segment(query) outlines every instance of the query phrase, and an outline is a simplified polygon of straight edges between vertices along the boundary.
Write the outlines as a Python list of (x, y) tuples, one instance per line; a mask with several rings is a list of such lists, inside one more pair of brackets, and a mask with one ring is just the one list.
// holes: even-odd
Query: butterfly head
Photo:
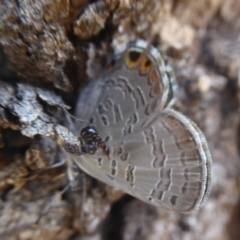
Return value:
[(98, 133), (96, 129), (94, 129), (96, 128), (92, 126), (88, 126), (82, 129), (80, 134), (83, 139), (89, 139), (94, 138), (99, 135), (98, 134)]

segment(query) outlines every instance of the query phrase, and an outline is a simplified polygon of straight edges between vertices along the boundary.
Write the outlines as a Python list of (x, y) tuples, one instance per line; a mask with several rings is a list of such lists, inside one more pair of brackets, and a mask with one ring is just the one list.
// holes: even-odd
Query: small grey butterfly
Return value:
[(75, 164), (89, 175), (112, 186), (117, 187), (129, 194), (145, 202), (164, 209), (179, 212), (188, 213), (201, 207), (209, 196), (211, 187), (211, 170), (212, 160), (205, 137), (195, 123), (182, 114), (172, 109), (175, 98), (177, 86), (169, 68), (164, 62), (159, 51), (142, 39), (129, 44), (125, 51), (115, 56), (107, 71), (96, 81), (92, 82), (81, 95), (78, 105), (77, 117), (88, 120), (96, 127), (98, 136), (101, 136), (100, 147), (95, 144), (95, 151), (91, 154), (73, 157)]

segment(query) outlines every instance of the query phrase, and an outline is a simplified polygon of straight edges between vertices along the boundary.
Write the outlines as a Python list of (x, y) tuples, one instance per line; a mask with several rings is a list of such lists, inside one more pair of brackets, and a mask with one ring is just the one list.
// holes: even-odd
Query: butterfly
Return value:
[(94, 146), (96, 151), (80, 156), (74, 156), (73, 161), (84, 172), (105, 183), (118, 188), (131, 195), (143, 201), (160, 208), (181, 213), (189, 213), (201, 207), (206, 202), (211, 190), (212, 160), (206, 139), (196, 124), (187, 117), (172, 108), (176, 98), (177, 84), (168, 65), (167, 66), (158, 50), (144, 40), (138, 40), (130, 43), (124, 51), (114, 56), (106, 71), (96, 81), (92, 81), (88, 87), (81, 94), (77, 108), (77, 117), (89, 120), (94, 129), (101, 138), (101, 147)]

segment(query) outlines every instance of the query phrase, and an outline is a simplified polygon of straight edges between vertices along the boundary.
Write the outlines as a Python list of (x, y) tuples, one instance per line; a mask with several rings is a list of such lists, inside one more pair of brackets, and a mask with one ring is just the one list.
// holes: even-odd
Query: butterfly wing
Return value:
[(203, 204), (210, 192), (211, 172), (211, 157), (204, 136), (195, 124), (185, 116), (169, 108), (173, 101), (176, 87), (168, 76), (164, 63), (159, 52), (144, 41), (139, 41), (131, 44), (124, 53), (118, 56), (115, 60), (114, 66), (110, 66), (110, 70), (103, 76), (97, 84), (98, 95), (91, 106), (92, 116), (91, 121), (98, 131), (100, 136), (104, 139), (110, 150), (110, 159), (99, 150), (96, 155), (85, 155), (74, 159), (77, 165), (90, 175), (110, 185), (117, 187), (134, 196), (153, 205), (180, 212), (190, 212)]
[(175, 100), (176, 82), (170, 81), (175, 78), (169, 78), (169, 71), (166, 71), (163, 59), (158, 51), (149, 44), (141, 40), (130, 44), (125, 52), (116, 56), (112, 65), (109, 66), (109, 70), (104, 74), (97, 83), (91, 95), (95, 96), (95, 90), (97, 89), (101, 93), (98, 99), (95, 98), (95, 110), (91, 117), (91, 123), (97, 127), (100, 136), (104, 136), (107, 135), (111, 140), (115, 140), (122, 136), (119, 130), (120, 129), (125, 132), (125, 134), (134, 132), (134, 129), (138, 129), (139, 125), (149, 117), (149, 115), (157, 114)]
[[(125, 52), (115, 55), (106, 72), (96, 81), (91, 81), (89, 85), (82, 91), (77, 107), (76, 116), (82, 119), (89, 120), (92, 116), (93, 120), (93, 124), (98, 124), (97, 126), (99, 131), (106, 129), (108, 123), (117, 128), (117, 122), (121, 126), (122, 123), (127, 121), (134, 121), (135, 116), (147, 116), (157, 109), (160, 110), (169, 105), (174, 104), (177, 86), (176, 82), (170, 67), (166, 67), (161, 55), (156, 49), (146, 42), (141, 39), (136, 42), (130, 43)], [(81, 129), (84, 125), (77, 125)], [(95, 120), (98, 116), (100, 118)], [(121, 108), (119, 111), (119, 105)]]
[(80, 161), (76, 161), (79, 166), (89, 174), (110, 185), (120, 188), (126, 192), (144, 201), (156, 206), (169, 210), (180, 212), (190, 212), (202, 206), (210, 193), (211, 179), (211, 156), (208, 149), (206, 140), (201, 132), (195, 124), (183, 115), (171, 109), (166, 109), (152, 120), (150, 125), (144, 124), (138, 133), (131, 134), (131, 139), (127, 136), (118, 142), (113, 142), (109, 146), (111, 150), (110, 160), (103, 154), (97, 154), (97, 156), (82, 156)]

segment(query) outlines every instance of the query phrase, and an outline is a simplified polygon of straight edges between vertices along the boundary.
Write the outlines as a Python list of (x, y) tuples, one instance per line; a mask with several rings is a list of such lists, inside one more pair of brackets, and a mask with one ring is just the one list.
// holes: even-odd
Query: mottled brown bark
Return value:
[[(0, 140), (0, 239), (150, 239), (207, 239), (224, 240), (240, 238), (239, 220), (240, 201), (239, 116), (240, 36), (240, 0), (208, 0), (199, 1), (181, 0), (177, 1), (159, 0), (108, 0), (88, 1), (64, 0), (54, 1), (42, 0), (34, 1), (24, 0), (20, 1), (4, 0), (0, 2), (0, 121), (1, 125)], [(195, 120), (206, 136), (213, 158), (213, 186), (211, 195), (206, 205), (195, 214), (185, 215), (162, 211), (123, 194), (117, 190), (88, 177), (86, 183), (86, 197), (82, 202), (82, 178), (75, 184), (79, 191), (67, 191), (61, 198), (56, 198), (52, 208), (44, 215), (37, 226), (33, 226), (46, 204), (67, 185), (66, 162), (68, 161), (62, 148), (64, 143), (79, 144), (78, 137), (80, 131), (74, 132), (70, 125), (66, 123), (66, 110), (69, 105), (73, 111), (82, 86), (89, 80), (99, 75), (108, 56), (115, 50), (138, 38), (144, 39), (154, 44), (163, 53), (174, 68), (180, 88), (176, 109)]]

